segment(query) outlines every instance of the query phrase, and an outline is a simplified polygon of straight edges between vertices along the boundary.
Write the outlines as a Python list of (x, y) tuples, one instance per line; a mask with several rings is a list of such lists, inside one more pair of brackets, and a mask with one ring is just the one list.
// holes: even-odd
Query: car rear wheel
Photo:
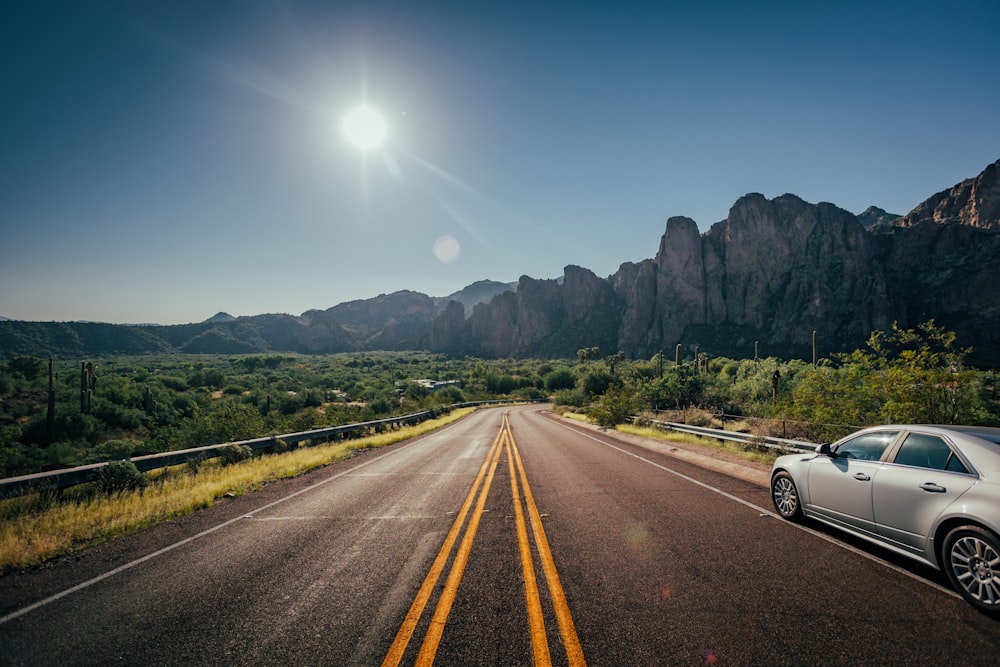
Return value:
[(780, 471), (771, 478), (771, 497), (775, 508), (779, 515), (788, 521), (800, 521), (803, 516), (798, 493), (794, 481), (786, 471)]
[(944, 542), (944, 568), (954, 588), (969, 602), (980, 610), (994, 614), (1000, 614), (1000, 539), (991, 532), (977, 526), (961, 526), (949, 532)]

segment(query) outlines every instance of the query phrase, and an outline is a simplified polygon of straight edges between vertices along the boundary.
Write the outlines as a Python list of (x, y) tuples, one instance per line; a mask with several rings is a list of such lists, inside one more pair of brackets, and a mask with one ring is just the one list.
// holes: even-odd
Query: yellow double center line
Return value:
[(586, 665), (583, 653), (534, 499), (527, 478), (522, 460), (511, 433), (508, 416), (505, 412), (501, 427), (462, 507), (411, 606), (383, 662), (382, 667), (396, 667), (400, 663), (448, 560), (474, 501), (475, 506), (456, 554), (415, 663), (421, 667), (432, 664), (469, 558), (491, 485), (502, 451), (506, 451), (509, 463), (518, 542), (525, 585), (525, 592), (534, 660), (534, 664), (540, 666), (551, 665), (551, 661), (531, 550), (518, 481), (519, 474), (535, 542), (550, 593), (568, 662), (571, 667)]

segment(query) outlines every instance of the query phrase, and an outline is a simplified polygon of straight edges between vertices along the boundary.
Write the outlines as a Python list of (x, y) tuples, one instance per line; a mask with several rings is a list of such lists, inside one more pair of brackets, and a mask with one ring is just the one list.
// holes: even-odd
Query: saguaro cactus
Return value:
[(143, 396), (143, 403), (145, 412), (149, 417), (155, 412), (155, 401), (148, 385), (144, 387)]
[(80, 399), (80, 406), (81, 413), (88, 414), (91, 412), (91, 404), (93, 395), (96, 390), (96, 369), (92, 362), (81, 362)]
[(46, 427), (46, 432), (47, 442), (52, 443), (54, 432), (55, 408), (55, 397), (53, 375), (53, 361), (50, 356), (48, 368), (48, 387), (47, 404)]

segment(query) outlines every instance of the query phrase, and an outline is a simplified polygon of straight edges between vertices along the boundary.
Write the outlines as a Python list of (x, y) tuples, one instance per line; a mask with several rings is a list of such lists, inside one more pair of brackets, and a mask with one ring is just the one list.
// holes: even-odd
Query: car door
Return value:
[(818, 456), (810, 462), (808, 474), (808, 500), (805, 504), (806, 511), (842, 526), (876, 535), (873, 506), (872, 483), (883, 465), (881, 458), (899, 431), (878, 431), (864, 434), (838, 444), (829, 456)]
[(874, 481), (872, 496), (876, 529), (881, 536), (899, 546), (922, 553), (929, 548), (928, 534), (936, 518), (977, 481), (977, 476), (971, 473), (948, 442), (940, 435), (915, 432), (907, 433), (891, 463), (887, 464)]

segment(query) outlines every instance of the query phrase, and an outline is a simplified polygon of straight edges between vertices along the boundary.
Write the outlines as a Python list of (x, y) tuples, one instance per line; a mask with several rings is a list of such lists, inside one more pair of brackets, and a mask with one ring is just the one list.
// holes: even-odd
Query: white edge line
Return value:
[(586, 432), (554, 420), (555, 424), (612, 449), (637, 459), (652, 466), (746, 506), (764, 515), (782, 521), (783, 525), (803, 531), (836, 546), (872, 561), (955, 598), (962, 600), (961, 596), (954, 590), (941, 585), (904, 568), (896, 565), (870, 553), (840, 541), (830, 536), (803, 525), (785, 521), (775, 513), (762, 507), (698, 480), (595, 437)]
[(255, 514), (271, 508), (304, 493), (311, 491), (325, 484), (396, 453), (423, 440), (415, 440), (394, 449), (328, 478), (264, 505), (250, 512), (231, 519), (196, 534), (87, 580), (67, 589), (0, 617), (0, 626), (19, 617), (102, 581), (108, 578), (139, 565), (246, 518), (253, 518)]

